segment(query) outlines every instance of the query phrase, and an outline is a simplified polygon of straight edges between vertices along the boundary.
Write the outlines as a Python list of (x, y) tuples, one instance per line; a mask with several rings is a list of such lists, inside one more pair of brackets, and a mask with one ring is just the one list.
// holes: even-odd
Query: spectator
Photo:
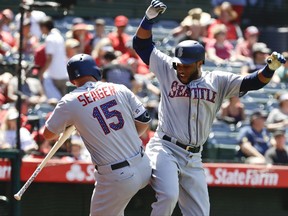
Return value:
[(214, 39), (212, 40), (207, 41), (205, 49), (206, 49), (207, 55), (207, 59), (211, 61), (216, 65), (218, 65), (227, 64), (230, 59), (231, 61), (235, 60), (234, 48), (232, 44), (228, 41), (226, 36), (227, 34), (227, 29), (225, 25), (224, 24), (214, 25), (213, 31)]
[[(286, 64), (281, 65), (281, 67), (276, 70), (276, 74), (277, 74), (280, 80), (280, 82), (287, 83), (288, 83), (288, 62), (284, 63)], [(282, 53), (283, 56), (288, 59), (288, 52), (286, 51)]]
[(80, 53), (85, 53), (90, 55), (92, 51), (92, 43), (93, 35), (90, 31), (92, 30), (93, 26), (88, 25), (84, 23), (79, 23), (81, 24), (77, 24), (72, 27), (72, 37), (80, 42), (80, 47), (79, 49)]
[(135, 93), (137, 92), (138, 86), (138, 85), (134, 77), (134, 73), (133, 72), (129, 67), (119, 64), (117, 60), (116, 59), (116, 55), (112, 52), (108, 52), (103, 55), (103, 60), (102, 75), (102, 81), (105, 82), (110, 82), (118, 84), (122, 84), (126, 86), (128, 88)]
[(1, 106), (9, 101), (7, 94), (8, 89), (8, 85), (13, 76), (10, 72), (4, 72), (4, 73), (0, 75), (0, 106)]
[(228, 40), (234, 44), (235, 44), (238, 39), (243, 37), (242, 36), (242, 32), (239, 26), (235, 21), (236, 20), (238, 16), (236, 11), (234, 10), (229, 2), (224, 2), (220, 5), (215, 7), (214, 10), (214, 14), (218, 17), (209, 25), (208, 30), (208, 38), (210, 38), (210, 39), (214, 37), (213, 30), (215, 26), (219, 24), (223, 24), (226, 26), (227, 30), (227, 40)]
[(110, 40), (113, 48), (115, 49), (113, 50), (119, 51), (122, 53), (128, 52), (127, 51), (126, 43), (130, 40), (130, 36), (126, 33), (125, 32), (126, 26), (127, 26), (129, 21), (127, 17), (123, 15), (118, 15), (120, 16), (115, 17), (114, 22), (115, 27), (116, 27), (115, 31), (112, 32), (107, 35), (107, 36)]
[[(21, 78), (22, 78), (22, 83), (21, 98), (27, 102), (29, 107), (32, 108), (37, 104), (45, 102), (47, 99), (43, 89), (43, 87), (39, 79), (32, 77), (27, 77), (25, 73), (24, 72)], [(7, 92), (7, 96), (10, 102), (16, 102), (18, 98), (18, 76), (14, 76), (10, 81), (8, 85)], [(25, 71), (28, 72), (28, 70)]]
[(261, 163), (259, 164), (265, 163), (265, 159), (264, 155), (267, 150), (270, 146), (269, 137), (267, 130), (265, 128), (265, 115), (260, 111), (256, 111), (251, 114), (250, 119), (250, 125), (244, 127), (240, 129), (239, 133), (238, 140), (240, 147), (238, 154), (239, 157), (244, 157), (246, 163)]
[(177, 27), (172, 30), (172, 34), (176, 41), (175, 43), (178, 43), (182, 41), (190, 39), (195, 40), (201, 42), (204, 46), (204, 38), (207, 37), (207, 27), (210, 22), (211, 18), (210, 14), (203, 12), (201, 8), (194, 8), (189, 10), (188, 15), (183, 20), (178, 27)]
[(80, 53), (80, 42), (77, 40), (73, 38), (68, 38), (65, 42), (66, 53), (67, 59), (69, 59), (73, 56)]
[(9, 33), (13, 34), (13, 30), (14, 30), (11, 24), (12, 24), (12, 23), (14, 19), (14, 14), (12, 10), (8, 8), (6, 9), (5, 9), (1, 12), (3, 16), (4, 22), (3, 20), (4, 24), (3, 27), (2, 27), (4, 31), (11, 32)]
[(4, 16), (0, 13), (0, 55), (9, 55), (12, 51), (12, 50), (15, 45), (15, 40), (10, 32), (6, 31), (5, 29), (5, 25), (6, 21)]
[[(37, 10), (33, 10), (32, 8), (29, 10), (25, 11), (24, 15), (24, 19), (30, 19), (31, 25), (31, 34), (36, 37), (40, 42), (41, 40), (42, 34), (39, 23), (40, 23), (41, 20), (46, 17), (46, 16), (45, 12)], [(20, 13), (18, 13), (15, 17), (15, 21), (16, 25), (18, 28), (19, 30), (20, 22)]]
[[(247, 4), (247, 0), (227, 0), (231, 5), (233, 9), (237, 14), (237, 18), (236, 18), (235, 22), (240, 25), (242, 20), (242, 16), (244, 11)], [(215, 7), (223, 3), (225, 1), (221, 0), (211, 0), (211, 4)]]
[(233, 96), (234, 97), (230, 97), (227, 101), (223, 103), (220, 109), (220, 119), (229, 124), (240, 125), (238, 124), (245, 120), (246, 116), (245, 115), (245, 108), (244, 104), (240, 101), (239, 97)]
[(266, 163), (276, 165), (287, 165), (288, 163), (288, 146), (286, 146), (286, 139), (285, 130), (276, 130), (273, 134), (273, 136), (275, 140), (275, 145), (269, 148), (265, 153)]
[(252, 61), (253, 59), (253, 53), (252, 48), (254, 44), (258, 42), (259, 32), (258, 28), (254, 26), (250, 26), (246, 28), (244, 32), (244, 40), (238, 40), (238, 41), (235, 48), (236, 52), (237, 59), (241, 60), (242, 61)]
[(271, 131), (282, 129), (288, 126), (288, 93), (286, 92), (282, 94), (278, 97), (279, 107), (277, 107), (271, 110), (267, 118), (267, 129)]
[(99, 19), (101, 18), (95, 20), (94, 30), (95, 28), (94, 35), (92, 41), (92, 48), (94, 48), (101, 39), (106, 37), (105, 26), (106, 23), (104, 19)]
[(148, 67), (141, 59), (133, 48), (132, 45), (132, 40), (128, 40), (126, 44), (127, 50), (123, 55), (120, 55), (118, 59), (119, 63), (127, 66), (130, 67), (134, 74), (145, 75), (150, 74), (149, 68)]
[(95, 60), (97, 65), (100, 67), (104, 66), (103, 65), (103, 61), (102, 60), (105, 53), (109, 51), (109, 52), (113, 52), (115, 53), (110, 40), (109, 38), (103, 38), (97, 43), (92, 52), (92, 56)]
[[(25, 57), (29, 60), (32, 60), (34, 55), (35, 51), (39, 44), (39, 42), (38, 38), (34, 35), (31, 34), (31, 22), (29, 19), (25, 19), (23, 22), (23, 28), (22, 33), (23, 31), (22, 46), (22, 51), (24, 55), (24, 59)], [(14, 34), (16, 41), (15, 51), (18, 51), (20, 47), (20, 35), (18, 32)]]
[[(10, 108), (7, 112), (3, 123), (1, 126), (0, 148), (3, 149), (7, 149), (16, 148), (16, 135), (17, 125), (16, 121), (19, 115), (18, 111), (14, 108)], [(35, 142), (32, 137), (30, 133), (25, 127), (21, 127), (20, 130), (20, 145), (22, 150), (27, 153), (38, 148), (37, 144)]]
[(246, 75), (260, 69), (265, 65), (266, 65), (266, 60), (269, 55), (271, 52), (271, 51), (267, 46), (266, 44), (261, 42), (258, 42), (254, 44), (252, 48), (252, 55), (253, 57), (252, 62), (248, 62), (244, 65), (243, 65), (241, 69), (241, 73), (242, 75)]
[(51, 17), (47, 16), (40, 22), (41, 30), (43, 34), (48, 36), (45, 39), (45, 45), (46, 61), (44, 67), (41, 68), (39, 72), (39, 79), (43, 81), (44, 90), (46, 95), (48, 99), (53, 98), (60, 99), (66, 92), (66, 82), (68, 81), (68, 77), (66, 69), (66, 65), (67, 59), (65, 49), (65, 43), (64, 39), (58, 29), (54, 28), (54, 23)]

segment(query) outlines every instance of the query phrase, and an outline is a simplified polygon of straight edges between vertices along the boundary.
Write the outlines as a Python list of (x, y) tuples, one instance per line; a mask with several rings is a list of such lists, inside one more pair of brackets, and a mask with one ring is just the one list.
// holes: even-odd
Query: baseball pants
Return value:
[(179, 206), (183, 215), (184, 216), (209, 216), (210, 208), (208, 189), (207, 185), (201, 157), (201, 151), (198, 153), (191, 153), (175, 145), (174, 143), (168, 142), (156, 137), (157, 138), (152, 138), (146, 147), (146, 152), (152, 163), (152, 174), (151, 187), (155, 190), (157, 201), (152, 204), (152, 211), (151, 216), (171, 216), (178, 200)]
[(138, 155), (126, 160), (129, 162), (129, 166), (113, 170), (111, 169), (111, 165), (99, 166), (95, 172), (95, 177), (96, 181), (94, 190), (92, 195), (90, 211), (90, 216), (124, 216), (124, 212), (125, 208), (131, 199), (139, 190), (143, 188), (150, 182), (151, 176), (152, 171), (149, 159), (144, 152), (143, 158), (140, 152)]

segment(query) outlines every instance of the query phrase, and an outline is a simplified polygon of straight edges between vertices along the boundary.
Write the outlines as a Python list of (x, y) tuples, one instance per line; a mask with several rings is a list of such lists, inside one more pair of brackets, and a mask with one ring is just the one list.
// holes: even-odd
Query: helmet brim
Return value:
[(173, 57), (173, 63), (175, 63), (187, 65), (191, 64), (196, 62), (197, 61), (190, 58), (181, 58)]

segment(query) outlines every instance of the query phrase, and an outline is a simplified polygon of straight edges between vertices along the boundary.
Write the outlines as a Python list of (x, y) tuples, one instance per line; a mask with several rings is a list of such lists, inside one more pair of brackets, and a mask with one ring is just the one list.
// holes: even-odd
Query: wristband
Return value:
[(258, 76), (259, 80), (263, 83), (268, 83), (271, 79), (274, 73), (274, 71), (270, 69), (268, 65), (266, 65), (262, 70), (258, 72)]
[(151, 30), (153, 26), (153, 22), (152, 22), (145, 17), (147, 16), (144, 16), (140, 24), (141, 27), (146, 30)]

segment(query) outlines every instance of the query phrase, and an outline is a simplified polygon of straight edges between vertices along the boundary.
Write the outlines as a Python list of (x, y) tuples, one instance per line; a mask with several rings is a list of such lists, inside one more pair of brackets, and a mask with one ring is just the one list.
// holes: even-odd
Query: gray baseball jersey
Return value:
[[(159, 107), (159, 123), (155, 135), (149, 142), (146, 147), (146, 152), (151, 161), (153, 172), (151, 184), (158, 195), (157, 199), (162, 201), (153, 203), (153, 208), (151, 216), (166, 215), (172, 215), (173, 210), (178, 200), (179, 206), (183, 215), (209, 215), (210, 207), (208, 191), (201, 156), (201, 151), (197, 153), (193, 153), (181, 148), (174, 144), (176, 139), (180, 142), (187, 145), (199, 146), (203, 145), (209, 135), (210, 129), (216, 114), (220, 107), (224, 98), (234, 95), (239, 95), (240, 86), (243, 78), (241, 76), (225, 72), (218, 71), (208, 72), (203, 71), (200, 78), (192, 81), (187, 85), (182, 84), (177, 77), (176, 71), (172, 68), (172, 58), (154, 48), (150, 56), (150, 70), (154, 72), (159, 81), (161, 90), (161, 99)], [(170, 136), (175, 141), (169, 142), (162, 139), (163, 135)]]
[(52, 133), (60, 134), (68, 125), (74, 125), (80, 134), (84, 142), (87, 149), (91, 155), (92, 162), (99, 166), (113, 163), (133, 156), (139, 152), (139, 148), (142, 144), (135, 127), (134, 119), (130, 116), (137, 118), (146, 111), (142, 104), (128, 88), (123, 85), (103, 82), (97, 82), (88, 82), (84, 85), (67, 94), (60, 100), (52, 114), (46, 122), (46, 126)]
[[(158, 49), (154, 48), (150, 57), (150, 70), (155, 74), (159, 81), (161, 90), (161, 99), (159, 107), (159, 124), (157, 130), (175, 138), (182, 143), (194, 145), (196, 146), (204, 144), (210, 132), (210, 127), (212, 124), (216, 114), (225, 98), (235, 95), (239, 95), (240, 86), (243, 78), (242, 76), (220, 71), (215, 71), (211, 72), (203, 71), (200, 78), (191, 82), (187, 85), (182, 84), (178, 79), (175, 71), (172, 66), (172, 58), (159, 51)], [(191, 92), (191, 96), (189, 100), (187, 99), (190, 95)]]

